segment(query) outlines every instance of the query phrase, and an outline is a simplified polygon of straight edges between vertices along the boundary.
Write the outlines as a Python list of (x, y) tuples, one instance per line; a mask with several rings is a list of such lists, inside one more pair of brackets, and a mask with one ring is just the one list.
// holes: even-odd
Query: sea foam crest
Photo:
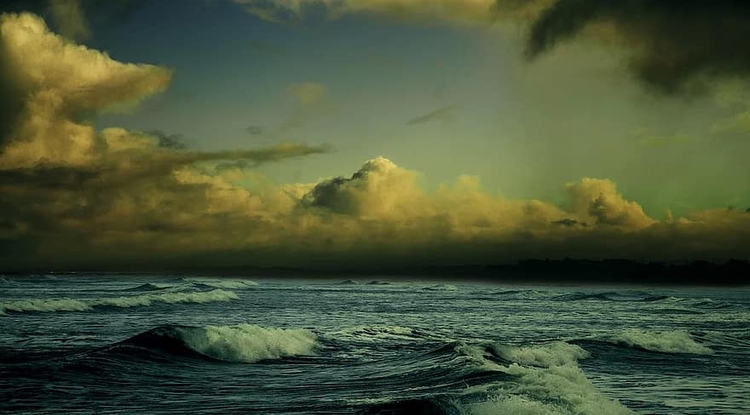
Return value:
[(241, 279), (206, 278), (183, 278), (184, 281), (195, 284), (210, 287), (224, 289), (243, 289), (255, 287), (259, 285), (257, 282), (249, 280)]
[(316, 335), (311, 331), (304, 329), (292, 329), (270, 328), (247, 324), (232, 326), (185, 327), (176, 329), (181, 338), (189, 348), (211, 357), (225, 361), (249, 363), (270, 359), (276, 359), (287, 356), (312, 355), (318, 344)]
[(587, 351), (576, 345), (563, 342), (553, 342), (545, 344), (519, 347), (515, 347), (502, 345), (494, 345), (493, 349), (498, 356), (504, 359), (521, 365), (543, 367), (548, 367), (577, 364), (578, 360), (591, 356)]
[(495, 346), (494, 350), (497, 355), (511, 362), (508, 366), (497, 366), (500, 370), (519, 379), (515, 382), (508, 382), (501, 391), (484, 401), (460, 407), (462, 414), (473, 415), (515, 414), (522, 415), (630, 415), (634, 413), (615, 400), (611, 399), (596, 389), (577, 364), (578, 360), (588, 357), (589, 353), (578, 346), (560, 342), (550, 343), (523, 347)]
[(173, 292), (104, 298), (73, 299), (69, 298), (47, 299), (26, 299), (0, 303), (0, 314), (5, 314), (6, 311), (23, 312), (45, 312), (68, 311), (88, 311), (96, 307), (108, 306), (125, 308), (143, 306), (150, 306), (157, 303), (165, 303), (169, 304), (180, 303), (198, 303), (221, 302), (229, 301), (238, 298), (234, 292), (216, 289), (211, 291), (199, 292)]
[(688, 331), (683, 330), (649, 331), (638, 329), (630, 329), (606, 338), (605, 341), (641, 348), (646, 350), (664, 353), (676, 353), (699, 354), (705, 355), (713, 353), (712, 349), (695, 341)]

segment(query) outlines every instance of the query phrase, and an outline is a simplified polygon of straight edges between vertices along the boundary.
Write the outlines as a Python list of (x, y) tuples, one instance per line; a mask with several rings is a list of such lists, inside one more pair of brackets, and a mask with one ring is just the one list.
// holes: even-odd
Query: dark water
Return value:
[(64, 413), (455, 414), (748, 414), (750, 404), (750, 289), (653, 289), (519, 288), (481, 285), (416, 283), (268, 282), (172, 278), (126, 278), (44, 275), (0, 278), (0, 413)]

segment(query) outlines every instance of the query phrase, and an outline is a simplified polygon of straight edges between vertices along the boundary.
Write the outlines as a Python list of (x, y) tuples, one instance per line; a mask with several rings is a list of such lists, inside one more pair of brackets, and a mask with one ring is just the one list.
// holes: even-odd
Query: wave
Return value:
[(638, 329), (630, 329), (617, 334), (602, 338), (603, 341), (637, 348), (649, 351), (664, 353), (677, 353), (707, 355), (712, 354), (713, 350), (706, 346), (695, 341), (689, 332), (683, 330), (649, 331)]
[[(410, 414), (481, 415), (510, 414), (533, 415), (634, 415), (631, 410), (599, 391), (587, 377), (578, 365), (578, 360), (588, 358), (589, 353), (579, 346), (562, 342), (553, 342), (534, 345), (514, 346), (494, 343), (470, 344), (455, 341), (436, 350), (430, 354), (452, 354), (453, 358), (446, 363), (454, 367), (451, 372), (462, 372), (460, 378), (453, 379), (453, 383), (465, 385), (457, 394), (430, 397), (426, 399), (407, 399), (394, 402), (373, 404), (364, 414)], [(477, 375), (482, 383), (470, 382)], [(458, 369), (471, 367), (470, 371)]]
[(556, 296), (551, 300), (558, 301), (563, 301), (567, 302), (589, 300), (624, 302), (653, 302), (668, 299), (671, 297), (664, 295), (657, 295), (639, 291), (629, 291), (625, 292), (612, 292), (590, 293), (576, 293), (564, 294)]
[(493, 345), (492, 350), (497, 356), (508, 361), (523, 365), (539, 367), (549, 367), (576, 364), (579, 360), (591, 357), (587, 351), (576, 345), (563, 342), (553, 342), (548, 344), (517, 347), (502, 345)]
[(309, 330), (297, 329), (268, 328), (247, 324), (231, 326), (210, 326), (200, 327), (178, 326), (161, 326), (138, 335), (117, 344), (107, 350), (126, 351), (133, 347), (182, 356), (201, 356), (228, 362), (245, 363), (253, 363), (265, 360), (278, 359), (283, 357), (313, 355), (315, 350), (319, 346), (316, 335)]
[(599, 391), (586, 376), (576, 362), (589, 356), (587, 352), (578, 346), (562, 342), (554, 342), (543, 344), (517, 347), (504, 345), (495, 345), (491, 349), (508, 362), (503, 366), (499, 365), (499, 370), (517, 377), (517, 382), (506, 382), (501, 389), (485, 400), (460, 406), (462, 414), (473, 415), (507, 414), (550, 415), (633, 415), (632, 411)]
[(437, 285), (432, 285), (423, 287), (422, 289), (428, 291), (456, 291), (457, 287), (453, 285), (447, 284), (435, 284)]
[(326, 333), (325, 337), (334, 341), (339, 340), (354, 344), (369, 343), (392, 343), (395, 347), (397, 343), (402, 344), (405, 342), (415, 342), (438, 341), (442, 342), (449, 341), (444, 335), (436, 331), (430, 331), (414, 328), (398, 326), (374, 325), (376, 326), (357, 326), (345, 328), (337, 331)]
[(462, 411), (455, 403), (448, 400), (437, 398), (426, 398), (424, 399), (412, 399), (375, 404), (364, 410), (358, 413), (362, 415), (461, 415)]
[(166, 289), (171, 288), (171, 286), (163, 285), (164, 286), (151, 283), (145, 283), (138, 286), (130, 288), (125, 289), (122, 291), (140, 291), (138, 292), (147, 291), (158, 291)]
[(17, 312), (47, 312), (70, 311), (89, 311), (99, 307), (112, 307), (127, 308), (160, 304), (225, 302), (239, 298), (234, 292), (216, 289), (211, 291), (197, 292), (174, 292), (105, 298), (97, 298), (75, 299), (68, 298), (48, 299), (35, 299), (19, 300), (0, 303), (0, 314), (4, 314), (8, 311)]
[(183, 278), (182, 281), (190, 283), (199, 288), (208, 288), (231, 289), (246, 289), (255, 287), (259, 285), (257, 282), (249, 280), (239, 279), (208, 278), (207, 278)]

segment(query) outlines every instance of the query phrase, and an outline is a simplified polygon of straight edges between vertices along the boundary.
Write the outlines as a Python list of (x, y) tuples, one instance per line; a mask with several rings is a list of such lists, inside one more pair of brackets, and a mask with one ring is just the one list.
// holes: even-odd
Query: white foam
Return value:
[(576, 364), (579, 359), (583, 359), (591, 356), (587, 351), (576, 345), (569, 344), (564, 342), (555, 342), (539, 345), (520, 347), (515, 347), (500, 345), (495, 345), (494, 350), (499, 356), (509, 361), (523, 365), (527, 365), (543, 367), (547, 367)]
[(266, 328), (254, 325), (243, 324), (234, 326), (210, 326), (199, 328), (179, 328), (180, 336), (190, 348), (206, 355), (225, 361), (251, 363), (268, 359), (276, 359), (286, 356), (312, 355), (318, 345), (316, 335), (309, 330), (299, 329)]
[(36, 299), (22, 300), (0, 303), (0, 313), (5, 314), (5, 311), (24, 312), (86, 311), (98, 306), (107, 306), (127, 308), (141, 306), (150, 306), (156, 303), (202, 303), (230, 301), (239, 297), (232, 291), (217, 290), (202, 292), (174, 292), (103, 298), (75, 299), (66, 298), (50, 299)]
[(619, 334), (605, 338), (605, 341), (624, 344), (635, 347), (639, 347), (647, 350), (665, 353), (679, 353), (700, 354), (705, 355), (714, 353), (710, 348), (695, 341), (687, 331), (683, 330), (651, 331), (636, 329), (629, 329)]
[(22, 300), (0, 303), (0, 313), (4, 315), (6, 311), (23, 312), (43, 312), (66, 311), (86, 311), (91, 309), (91, 305), (84, 300), (79, 300), (67, 298), (61, 298), (57, 299), (34, 299)]
[(462, 413), (469, 415), (507, 414), (530, 415), (633, 415), (632, 411), (597, 390), (577, 364), (578, 359), (586, 358), (589, 353), (579, 347), (560, 342), (524, 347), (496, 346), (495, 350), (501, 357), (514, 362), (507, 366), (499, 366), (500, 370), (511, 375), (517, 376), (517, 381), (504, 383), (501, 390), (488, 400), (462, 407)]
[(495, 415), (502, 414), (525, 415), (557, 415), (562, 413), (559, 408), (546, 404), (518, 396), (511, 396), (503, 398), (496, 398), (483, 402), (472, 405), (471, 407), (463, 410), (462, 412), (472, 415)]
[(183, 281), (200, 284), (216, 288), (227, 289), (244, 289), (254, 287), (259, 285), (257, 282), (249, 280), (239, 279), (208, 278), (207, 278), (184, 278)]

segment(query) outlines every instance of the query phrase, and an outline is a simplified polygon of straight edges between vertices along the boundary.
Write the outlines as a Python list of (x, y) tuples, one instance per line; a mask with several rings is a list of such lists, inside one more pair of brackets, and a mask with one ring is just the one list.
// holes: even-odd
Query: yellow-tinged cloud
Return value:
[(149, 65), (124, 64), (113, 60), (103, 53), (70, 43), (49, 31), (43, 20), (31, 14), (5, 14), (0, 17), (0, 34), (3, 84), (13, 84), (11, 107), (15, 109), (15, 117), (8, 122), (13, 126), (0, 137), (3, 148), (0, 163), (4, 168), (27, 168), (41, 163), (52, 166), (85, 166), (101, 158), (102, 143), (91, 124), (78, 121), (88, 113), (100, 111), (120, 102), (136, 102), (167, 87), (171, 78), (171, 70)]
[[(152, 264), (156, 266), (183, 266), (262, 265), (355, 267), (504, 262), (527, 258), (563, 257), (663, 259), (750, 257), (750, 212), (724, 210), (697, 212), (687, 217), (660, 222), (648, 216), (637, 202), (626, 199), (611, 181), (588, 178), (566, 186), (567, 201), (561, 206), (538, 200), (511, 200), (483, 191), (477, 177), (465, 176), (430, 193), (419, 187), (419, 174), (380, 157), (368, 161), (351, 176), (326, 179), (316, 183), (275, 184), (254, 169), (261, 164), (323, 152), (325, 148), (291, 144), (259, 149), (206, 152), (185, 151), (163, 134), (149, 134), (114, 128), (96, 132), (85, 116), (125, 101), (138, 101), (167, 87), (171, 71), (154, 66), (119, 63), (102, 53), (68, 43), (47, 30), (41, 19), (31, 15), (3, 15), (0, 19), (0, 101), (8, 123), (0, 125), (0, 267), (76, 266), (91, 267), (116, 264)], [(293, 89), (300, 105), (313, 105), (324, 97), (325, 89), (311, 84)]]

